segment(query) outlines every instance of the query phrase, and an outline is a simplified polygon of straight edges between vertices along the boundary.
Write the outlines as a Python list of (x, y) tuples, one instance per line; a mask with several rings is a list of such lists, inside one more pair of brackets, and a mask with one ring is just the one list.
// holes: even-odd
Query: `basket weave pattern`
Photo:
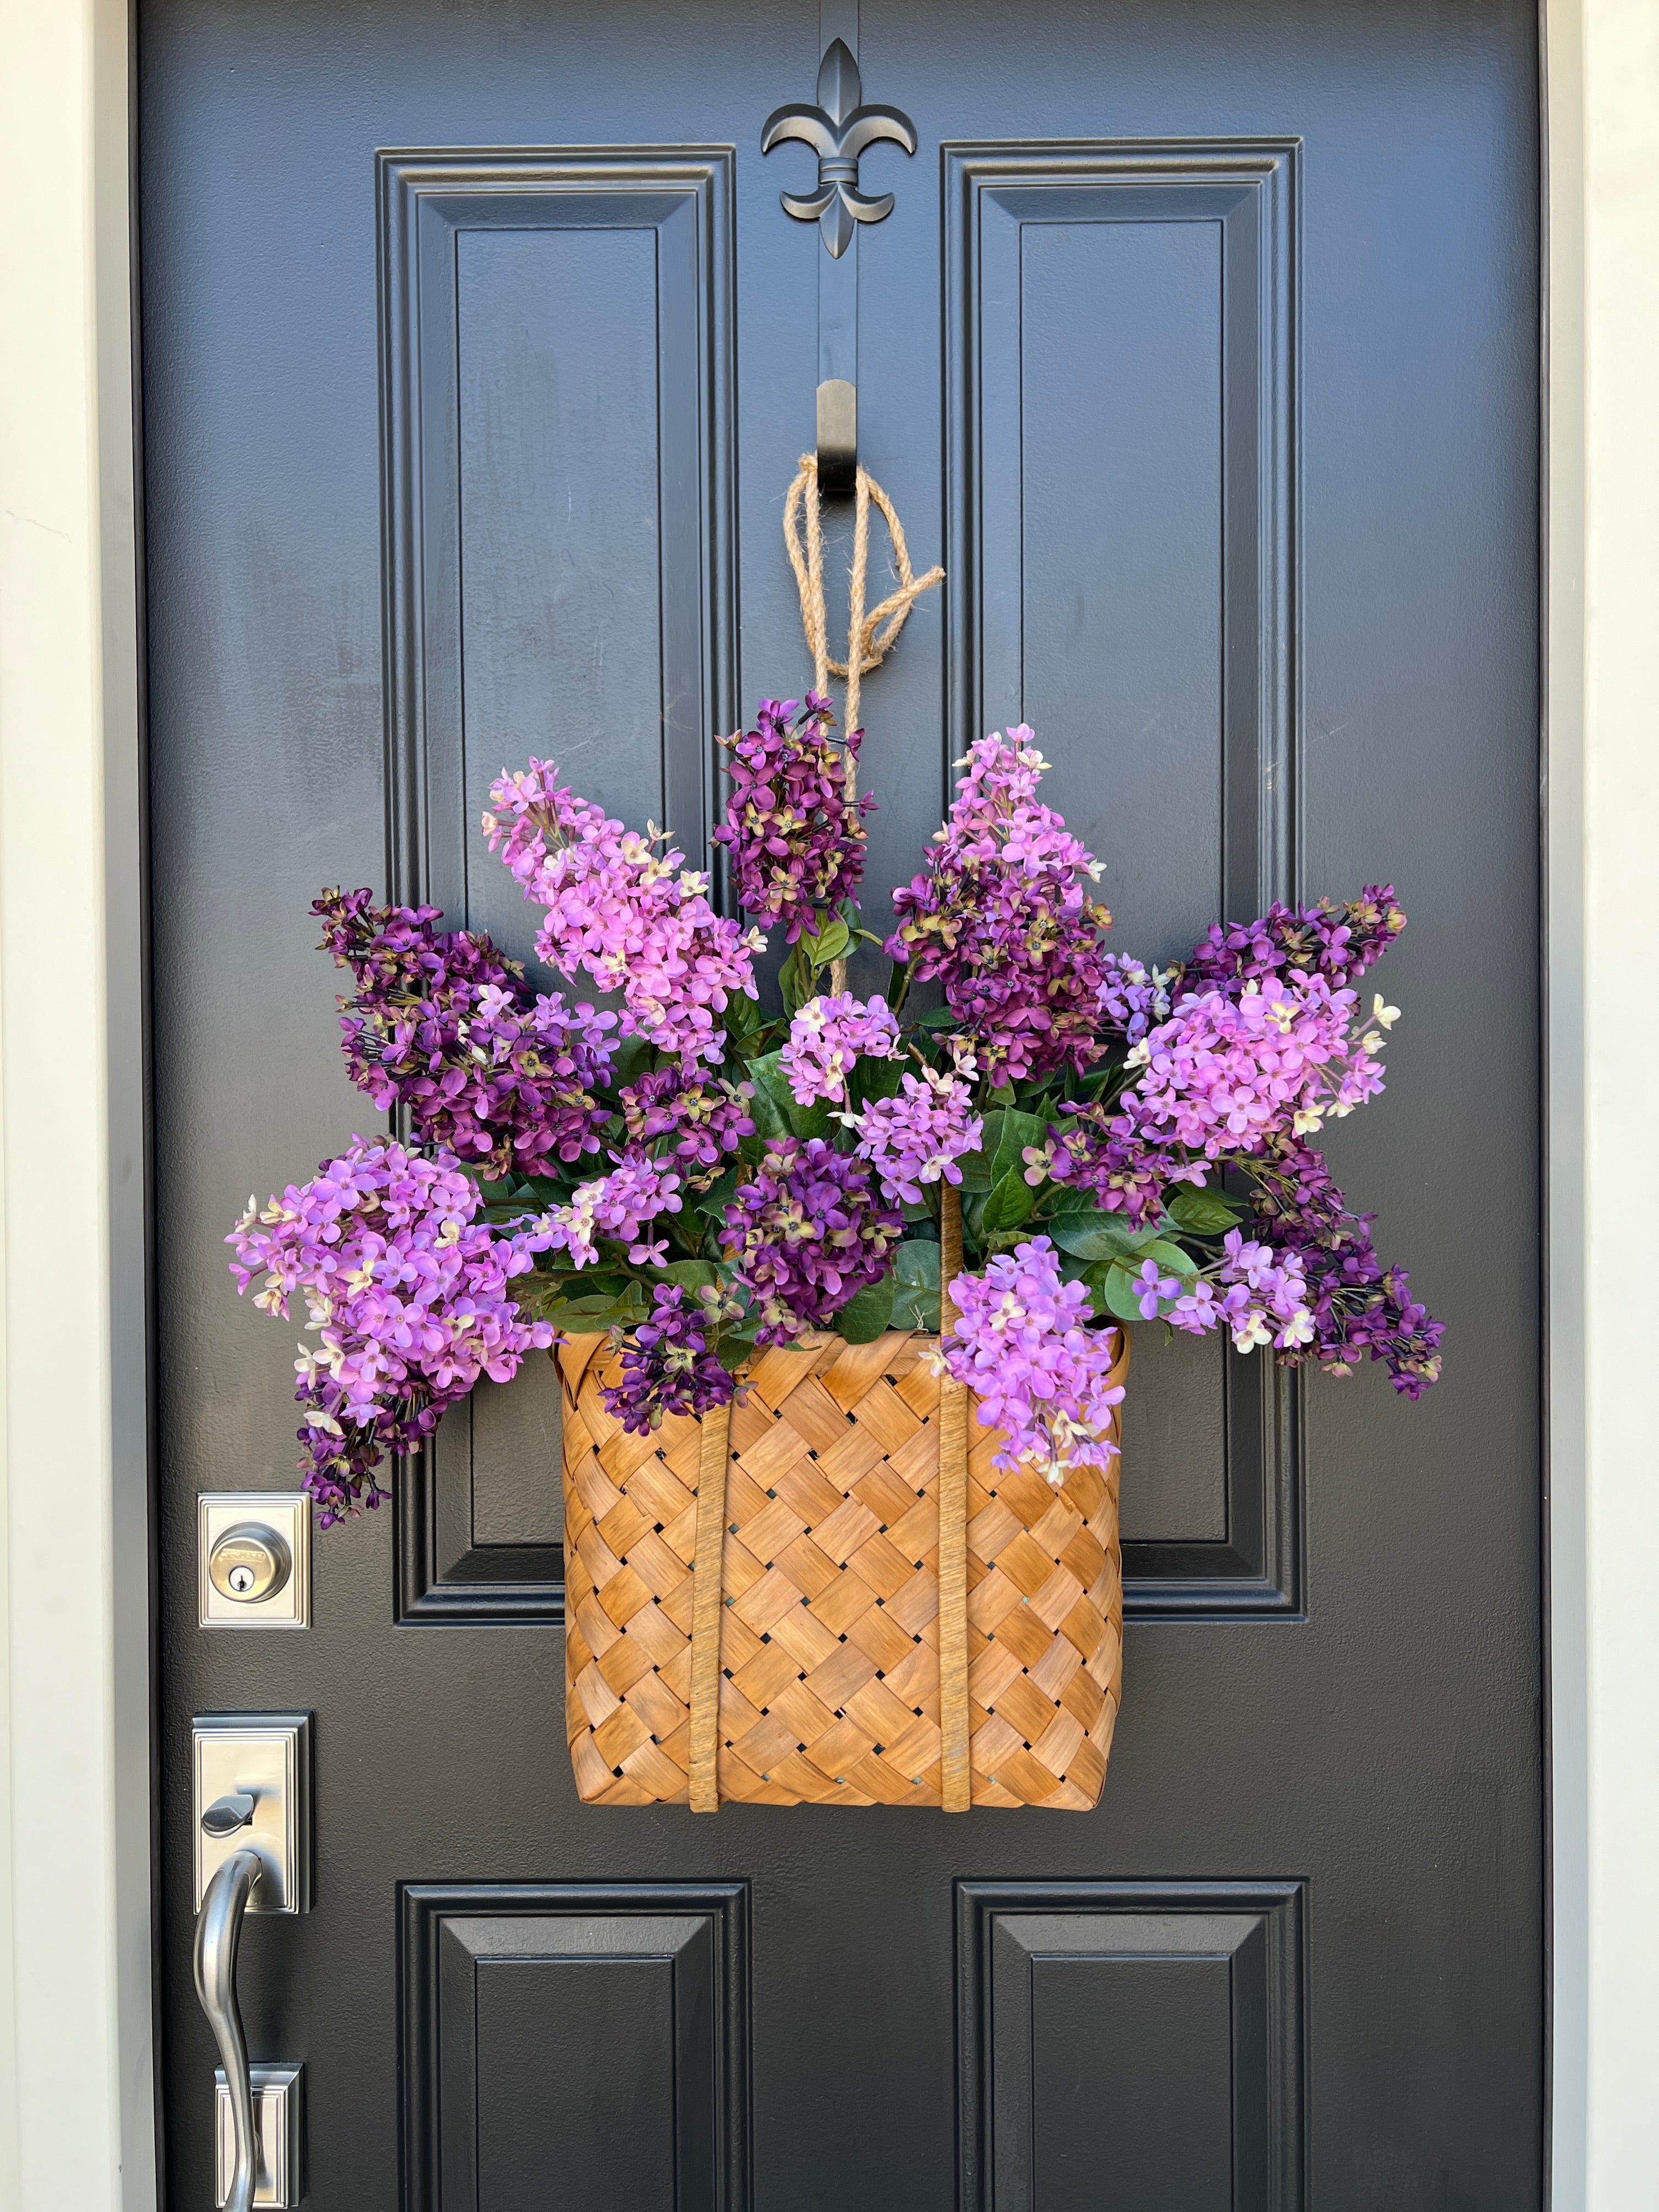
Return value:
[[(720, 1617), (718, 1774), (720, 1799), (769, 1803), (940, 1805), (938, 1522), (939, 1382), (924, 1355), (933, 1339), (892, 1332), (863, 1346), (824, 1337), (760, 1354), (731, 1419)], [(620, 1371), (606, 1338), (583, 1338), (562, 1346), (567, 1576), (566, 1718), (578, 1792), (584, 1802), (619, 1805), (688, 1802), (693, 1585), (701, 1425), (672, 1416), (650, 1437), (630, 1436), (605, 1412), (600, 1386)], [(1121, 1686), (1121, 1591), (1116, 1469), (1073, 1468), (1059, 1491), (1032, 1473), (994, 1468), (996, 1434), (971, 1423), (969, 1439), (967, 1603), (972, 1804), (1089, 1809), (1099, 1800)]]

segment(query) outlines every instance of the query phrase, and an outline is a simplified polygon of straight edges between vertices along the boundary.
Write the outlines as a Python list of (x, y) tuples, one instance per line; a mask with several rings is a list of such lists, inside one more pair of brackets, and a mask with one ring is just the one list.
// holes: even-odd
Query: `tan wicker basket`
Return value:
[[(1121, 1684), (1121, 1597), (1117, 1469), (1073, 1468), (1058, 1492), (1033, 1474), (993, 1468), (996, 1435), (969, 1420), (965, 1440), (964, 1574), (945, 1607), (945, 1693), (940, 1698), (940, 1382), (923, 1353), (936, 1339), (892, 1332), (862, 1346), (826, 1336), (760, 1354), (730, 1419), (728, 1462), (719, 1422), (672, 1417), (651, 1437), (629, 1435), (606, 1412), (599, 1387), (619, 1371), (606, 1338), (578, 1339), (562, 1347), (567, 1577), (567, 1727), (579, 1794), (584, 1802), (618, 1805), (698, 1802), (694, 1705), (703, 1710), (702, 1809), (719, 1799), (778, 1804), (1093, 1808), (1101, 1793)], [(704, 1510), (715, 1507), (724, 1462), (724, 1534), (718, 1580), (695, 1576), (702, 1470), (713, 1467)], [(697, 1660), (706, 1686), (694, 1692), (694, 1615), (699, 1620)], [(954, 1770), (941, 1723), (963, 1747)]]

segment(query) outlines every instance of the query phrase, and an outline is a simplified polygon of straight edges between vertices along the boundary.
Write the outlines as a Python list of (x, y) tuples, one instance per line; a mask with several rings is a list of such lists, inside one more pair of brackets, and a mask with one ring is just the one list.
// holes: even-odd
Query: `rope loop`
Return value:
[[(839, 661), (830, 655), (824, 590), (822, 515), (817, 456), (804, 453), (786, 497), (783, 522), (786, 547), (797, 584), (805, 639), (814, 662), (816, 690), (827, 695), (831, 675), (846, 681), (845, 727), (848, 734), (858, 727), (861, 683), (890, 653), (915, 602), (942, 581), (945, 571), (936, 565), (918, 579), (912, 569), (904, 531), (888, 495), (861, 465), (856, 471), (854, 549), (851, 566), (847, 658)], [(878, 508), (889, 531), (898, 588), (872, 610), (866, 611), (871, 506)], [(848, 761), (848, 794), (856, 795), (855, 770)]]

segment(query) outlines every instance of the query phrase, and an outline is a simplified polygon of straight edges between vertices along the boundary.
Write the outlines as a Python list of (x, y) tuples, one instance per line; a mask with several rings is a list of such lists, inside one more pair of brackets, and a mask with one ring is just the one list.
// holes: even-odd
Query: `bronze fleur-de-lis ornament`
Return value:
[(817, 221), (824, 246), (837, 259), (854, 236), (854, 224), (883, 221), (894, 206), (894, 195), (867, 196), (859, 189), (859, 158), (868, 147), (878, 142), (893, 142), (914, 156), (917, 144), (916, 130), (908, 117), (894, 107), (861, 104), (862, 87), (857, 63), (845, 42), (837, 37), (823, 54), (817, 79), (817, 106), (798, 104), (781, 106), (766, 122), (760, 142), (763, 155), (785, 140), (798, 140), (812, 147), (818, 155), (818, 189), (809, 194), (781, 193), (781, 205), (791, 216), (804, 222)]

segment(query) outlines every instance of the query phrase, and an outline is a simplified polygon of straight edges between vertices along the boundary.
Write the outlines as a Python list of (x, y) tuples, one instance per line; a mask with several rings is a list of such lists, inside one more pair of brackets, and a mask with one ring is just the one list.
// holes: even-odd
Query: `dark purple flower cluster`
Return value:
[(699, 1415), (728, 1401), (734, 1394), (734, 1378), (708, 1346), (713, 1322), (706, 1306), (678, 1285), (658, 1285), (650, 1319), (635, 1328), (633, 1342), (623, 1341), (622, 1355), (623, 1380), (602, 1391), (607, 1409), (626, 1431), (644, 1435), (656, 1429), (665, 1414)]
[(354, 1419), (344, 1408), (345, 1391), (330, 1377), (301, 1380), (295, 1394), (305, 1413), (304, 1424), (296, 1433), (301, 1447), (301, 1486), (319, 1506), (318, 1527), (326, 1529), (366, 1509), (374, 1510), (388, 1493), (377, 1481), (374, 1470), (388, 1454), (402, 1455), (415, 1452), (434, 1429), (449, 1404), (465, 1394), (467, 1384), (441, 1397), (418, 1391), (399, 1403), (381, 1407), (369, 1424)]
[(437, 933), (438, 908), (376, 908), (367, 889), (325, 891), (311, 909), (324, 921), (323, 947), (353, 974), (356, 993), (341, 1000), (343, 1045), (352, 1079), (380, 1109), (404, 1106), (419, 1138), (499, 1175), (511, 1167), (532, 1175), (595, 1152), (609, 1113), (591, 1094), (607, 1077), (615, 1017), (583, 1005), (571, 1008), (558, 994), (529, 997), (520, 966), (504, 957), (484, 934)]
[(1408, 1277), (1401, 1267), (1383, 1268), (1372, 1245), (1371, 1216), (1350, 1213), (1321, 1156), (1297, 1140), (1278, 1139), (1267, 1160), (1252, 1164), (1256, 1183), (1255, 1228), (1263, 1242), (1277, 1251), (1295, 1257), (1305, 1278), (1315, 1334), (1311, 1345), (1280, 1358), (1288, 1364), (1310, 1356), (1333, 1374), (1347, 1374), (1352, 1362), (1365, 1353), (1388, 1365), (1395, 1389), (1410, 1399), (1419, 1398), (1441, 1374), (1440, 1343), (1444, 1327), (1409, 1296)]
[(1061, 1109), (1067, 1118), (1060, 1126), (1049, 1125), (1048, 1171), (1054, 1182), (1091, 1191), (1101, 1209), (1123, 1212), (1136, 1228), (1158, 1218), (1173, 1186), (1183, 1182), (1202, 1184), (1206, 1178), (1203, 1166), (1187, 1164), (1171, 1145), (1138, 1131), (1118, 1108), (1091, 1103), (1068, 1103)]
[(1404, 929), (1407, 919), (1391, 885), (1367, 886), (1358, 900), (1343, 904), (1323, 898), (1315, 906), (1292, 909), (1276, 901), (1265, 915), (1246, 925), (1214, 924), (1176, 975), (1171, 988), (1178, 994), (1235, 988), (1248, 981), (1293, 969), (1325, 975), (1334, 988), (1352, 988)]
[(1090, 894), (1100, 865), (1036, 793), (1047, 764), (1034, 746), (1029, 726), (987, 736), (970, 748), (946, 824), (937, 833), (923, 872), (892, 896), (900, 924), (884, 948), (895, 961), (910, 963), (915, 978), (942, 980), (946, 1004), (972, 1044), (975, 1070), (998, 1084), (1041, 1079), (1069, 1060), (1080, 1074), (1101, 1050), (1098, 1008), (1109, 979), (1100, 939), (1111, 916)]
[(846, 785), (848, 761), (855, 763), (862, 732), (852, 732), (843, 744), (830, 736), (831, 702), (812, 692), (798, 714), (796, 702), (762, 701), (757, 711), (757, 728), (720, 742), (733, 754), (727, 773), (733, 782), (723, 823), (710, 842), (731, 848), (736, 894), (743, 909), (768, 923), (784, 921), (787, 942), (793, 945), (812, 922), (813, 913), (854, 895), (863, 875), (866, 841), (861, 817), (875, 805), (869, 796), (849, 801)]
[(902, 1214), (879, 1199), (865, 1164), (836, 1152), (823, 1140), (781, 1137), (769, 1143), (756, 1175), (738, 1186), (726, 1209), (720, 1239), (722, 1250), (759, 1309), (758, 1345), (787, 1344), (808, 1329), (822, 1327), (860, 1291), (880, 1279), (890, 1265), (890, 1252), (902, 1233)]
[(734, 1085), (722, 1078), (689, 1081), (681, 1066), (668, 1066), (647, 1073), (619, 1093), (629, 1139), (637, 1145), (672, 1134), (675, 1155), (683, 1161), (708, 1168), (717, 1164), (722, 1156), (736, 1150), (742, 1138), (755, 1132), (746, 1102), (754, 1096), (754, 1085), (747, 1081)]

